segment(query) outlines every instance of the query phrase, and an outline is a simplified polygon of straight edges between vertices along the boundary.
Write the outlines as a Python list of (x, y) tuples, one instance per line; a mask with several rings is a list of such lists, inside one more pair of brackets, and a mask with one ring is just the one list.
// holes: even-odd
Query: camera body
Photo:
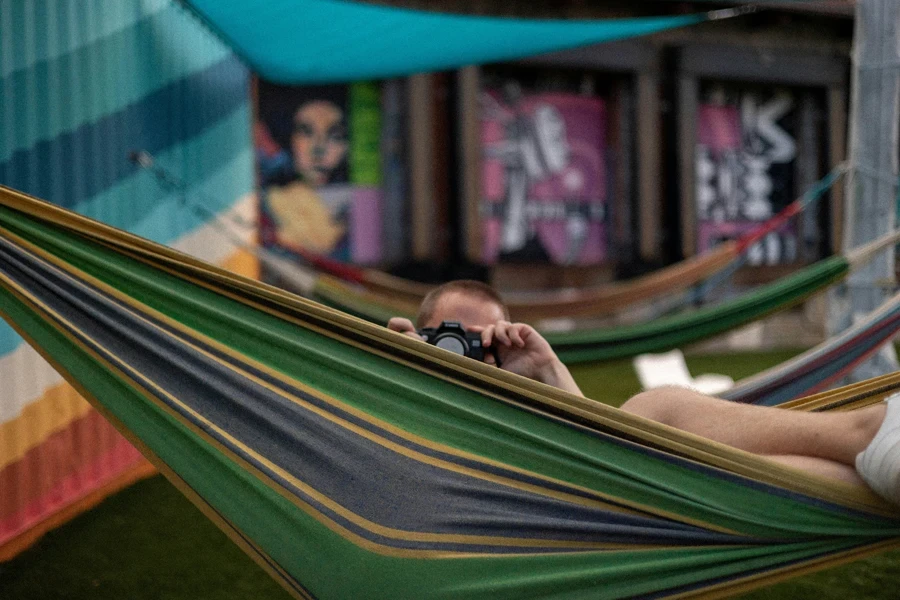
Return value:
[(433, 328), (423, 328), (417, 332), (424, 337), (426, 342), (449, 351), (484, 362), (485, 354), (485, 348), (483, 347), (480, 333), (466, 331), (459, 322), (449, 321), (443, 321), (439, 327)]

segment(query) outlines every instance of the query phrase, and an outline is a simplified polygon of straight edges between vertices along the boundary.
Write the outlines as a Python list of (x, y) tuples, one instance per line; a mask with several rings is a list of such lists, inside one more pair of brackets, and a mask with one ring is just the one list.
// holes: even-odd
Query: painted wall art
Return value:
[(601, 98), (562, 91), (528, 92), (513, 82), (482, 91), (482, 221), (483, 259), (486, 264), (505, 262), (546, 262), (564, 265), (590, 265), (602, 262), (607, 256), (607, 229), (606, 102)]
[[(699, 106), (697, 118), (696, 181), (697, 252), (702, 252), (725, 240), (736, 238), (751, 230), (759, 223), (766, 220), (794, 199), (794, 164), (797, 154), (797, 146), (793, 132), (795, 117), (795, 99), (789, 91), (770, 92), (725, 90), (719, 86), (707, 90), (705, 101)], [(777, 265), (796, 261), (798, 252), (798, 229), (796, 223), (791, 223), (778, 232), (773, 232), (749, 250), (748, 263), (752, 265)]]
[(380, 144), (381, 128), (380, 87), (374, 83), (301, 87), (280, 86), (260, 81), (258, 88), (258, 119), (255, 125), (255, 143), (260, 184), (260, 241), (263, 246), (288, 254), (312, 253), (359, 264), (375, 264), (381, 259), (381, 216), (382, 188)]

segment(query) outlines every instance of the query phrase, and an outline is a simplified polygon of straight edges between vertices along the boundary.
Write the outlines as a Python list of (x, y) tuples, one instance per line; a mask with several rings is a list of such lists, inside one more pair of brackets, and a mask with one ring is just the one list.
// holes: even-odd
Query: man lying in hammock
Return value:
[[(624, 404), (622, 410), (819, 475), (856, 483), (865, 482), (882, 496), (900, 506), (900, 394), (885, 403), (849, 412), (816, 413), (793, 411), (735, 403), (707, 396), (686, 388), (662, 387), (639, 393)], [(433, 290), (422, 302), (417, 318), (418, 329), (409, 319), (394, 317), (388, 323), (389, 329), (420, 339), (420, 329), (438, 327), (445, 321), (458, 322), (468, 331), (480, 333), (483, 346), (493, 351), (485, 354), (485, 362), (500, 365), (503, 369), (579, 395), (583, 395), (570, 373), (543, 337), (528, 324), (509, 322), (509, 312), (495, 289), (476, 281), (461, 280), (448, 283)]]

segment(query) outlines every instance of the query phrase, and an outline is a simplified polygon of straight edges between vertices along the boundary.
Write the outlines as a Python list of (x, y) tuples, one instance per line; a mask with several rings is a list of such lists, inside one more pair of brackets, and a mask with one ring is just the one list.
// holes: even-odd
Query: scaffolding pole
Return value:
[[(897, 224), (898, 127), (900, 121), (900, 4), (897, 0), (857, 0), (853, 55), (853, 87), (851, 103), (849, 160), (851, 168), (846, 184), (843, 248), (845, 252), (893, 231)], [(867, 265), (850, 275), (846, 284), (831, 294), (829, 329), (833, 332), (841, 331), (882, 303), (895, 288), (894, 249), (890, 247)], [(850, 377), (850, 381), (857, 381), (898, 369), (897, 355), (890, 343), (877, 355), (859, 367)]]

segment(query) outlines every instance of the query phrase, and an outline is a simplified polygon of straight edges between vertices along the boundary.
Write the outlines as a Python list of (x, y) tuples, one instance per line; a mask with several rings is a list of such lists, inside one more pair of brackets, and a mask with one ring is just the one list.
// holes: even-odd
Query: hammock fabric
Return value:
[(738, 382), (729, 390), (719, 395), (721, 398), (760, 405), (775, 406), (796, 398), (828, 388), (892, 340), (900, 330), (900, 293), (897, 293), (864, 319), (837, 335), (817, 346), (781, 364)]
[(548, 332), (543, 335), (557, 352), (561, 360), (568, 364), (624, 358), (647, 352), (658, 352), (680, 347), (724, 332), (800, 303), (805, 299), (849, 274), (850, 264), (843, 256), (835, 256), (816, 263), (782, 279), (743, 294), (739, 297), (716, 305), (636, 325), (591, 329), (568, 332)]
[(796, 304), (812, 294), (845, 277), (853, 267), (865, 263), (900, 240), (900, 229), (868, 244), (849, 251), (846, 256), (835, 256), (822, 260), (780, 280), (753, 290), (735, 299), (716, 305), (638, 325), (557, 333), (546, 333), (545, 337), (564, 362), (571, 363), (612, 359), (677, 348), (720, 333)]
[[(212, 519), (298, 598), (596, 598), (712, 596), (728, 594), (900, 545), (900, 521), (895, 510), (864, 488), (818, 478), (466, 359), (252, 281), (12, 191), (0, 189), (0, 309), (4, 317)], [(805, 408), (856, 407), (877, 401), (900, 385), (896, 375), (808, 399)]]
[[(793, 306), (846, 276), (854, 265), (864, 262), (888, 244), (896, 242), (900, 234), (895, 232), (846, 256), (835, 256), (818, 262), (780, 280), (746, 293), (737, 298), (716, 305), (657, 319), (640, 324), (557, 332), (544, 332), (544, 336), (564, 363), (571, 364), (618, 359), (681, 347), (724, 332)], [(313, 289), (313, 296), (325, 303), (360, 317), (380, 323), (387, 322), (392, 309), (383, 307), (377, 312), (373, 312), (374, 306), (359, 300), (359, 296), (343, 294), (344, 285), (331, 279), (326, 280), (318, 279)], [(859, 358), (845, 354), (844, 359)], [(801, 382), (797, 389), (804, 389)]]

